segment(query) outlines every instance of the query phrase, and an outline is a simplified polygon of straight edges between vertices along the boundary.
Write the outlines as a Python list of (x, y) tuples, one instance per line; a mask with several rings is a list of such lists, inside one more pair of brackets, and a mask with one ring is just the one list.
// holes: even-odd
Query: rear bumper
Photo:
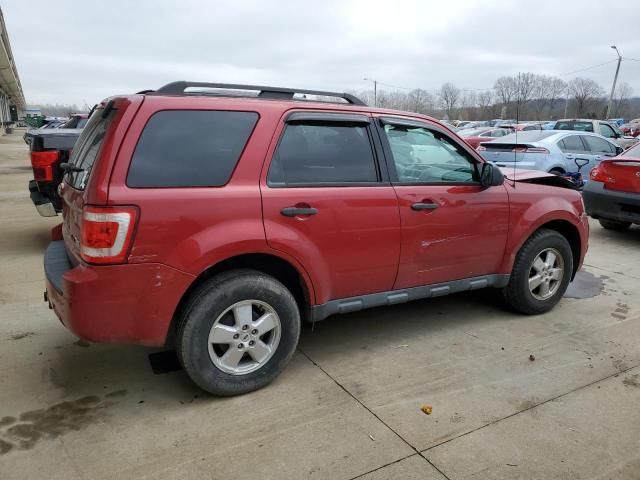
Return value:
[(583, 191), (583, 197), (587, 214), (592, 217), (598, 219), (606, 219), (640, 224), (640, 194), (624, 192), (618, 192), (604, 188), (604, 184), (600, 182), (591, 181), (585, 187)]
[(64, 325), (78, 337), (95, 343), (121, 343), (154, 346), (164, 345), (175, 310), (186, 289), (194, 280), (193, 276), (161, 264), (129, 264), (102, 266), (78, 265), (74, 267), (69, 260), (63, 241), (53, 241), (45, 252), (44, 265), (46, 280), (46, 299)]
[(53, 203), (49, 197), (39, 191), (37, 183), (35, 180), (31, 180), (28, 186), (30, 193), (30, 197), (36, 209), (41, 216), (47, 217), (56, 216), (57, 214), (56, 209)]

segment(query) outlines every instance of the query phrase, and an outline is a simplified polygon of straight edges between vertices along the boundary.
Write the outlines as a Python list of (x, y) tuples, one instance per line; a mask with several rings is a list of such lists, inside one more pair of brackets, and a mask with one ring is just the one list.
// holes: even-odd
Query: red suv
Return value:
[(368, 107), (352, 95), (254, 86), (176, 82), (150, 92), (107, 99), (96, 109), (73, 150), (60, 191), (63, 199), (63, 224), (55, 229), (45, 256), (46, 299), (69, 330), (92, 342), (118, 342), (154, 346), (175, 345), (184, 368), (196, 384), (213, 394), (232, 395), (258, 389), (273, 380), (289, 361), (298, 343), (301, 320), (318, 321), (331, 315), (485, 287), (501, 288), (507, 305), (528, 315), (546, 312), (558, 302), (582, 262), (587, 248), (588, 224), (579, 192), (562, 186), (563, 179), (546, 173), (519, 171), (507, 177), (441, 123), (423, 115)]

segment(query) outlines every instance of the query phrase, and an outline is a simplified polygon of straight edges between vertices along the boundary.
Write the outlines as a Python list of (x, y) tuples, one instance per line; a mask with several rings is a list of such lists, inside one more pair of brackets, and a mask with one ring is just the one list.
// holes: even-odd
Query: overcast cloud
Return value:
[[(477, 89), (491, 87), (498, 76), (528, 71), (555, 76), (617, 59), (610, 45), (616, 44), (624, 57), (640, 59), (640, 2), (525, 1), (380, 1), (194, 1), (81, 1), (9, 0), (1, 3), (27, 103), (94, 103), (110, 95), (158, 87), (173, 80), (189, 80), (263, 84), (337, 90), (361, 90), (368, 87), (365, 76), (390, 85), (434, 90), (448, 80), (462, 88)], [(616, 62), (564, 77), (589, 76), (609, 91)], [(620, 81), (628, 82), (640, 97), (640, 61), (628, 61), (622, 63)]]

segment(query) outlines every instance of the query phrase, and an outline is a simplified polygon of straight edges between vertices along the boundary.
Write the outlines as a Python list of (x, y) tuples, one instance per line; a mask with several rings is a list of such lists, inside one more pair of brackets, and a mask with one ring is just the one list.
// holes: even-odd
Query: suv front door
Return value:
[(271, 160), (267, 172), (263, 172), (261, 183), (264, 224), (268, 245), (294, 258), (307, 269), (313, 280), (316, 303), (321, 304), (331, 300), (391, 290), (396, 276), (400, 251), (400, 220), (396, 195), (389, 181), (384, 163), (377, 160), (375, 141), (379, 145), (371, 126), (371, 117), (367, 115), (305, 111), (289, 114), (281, 123), (268, 156)]
[(505, 186), (484, 187), (478, 182), (479, 161), (460, 143), (435, 124), (394, 117), (382, 117), (378, 124), (391, 180), (398, 197), (402, 227), (402, 244), (399, 269), (394, 288), (399, 289), (497, 273), (503, 259), (508, 230), (509, 201)]

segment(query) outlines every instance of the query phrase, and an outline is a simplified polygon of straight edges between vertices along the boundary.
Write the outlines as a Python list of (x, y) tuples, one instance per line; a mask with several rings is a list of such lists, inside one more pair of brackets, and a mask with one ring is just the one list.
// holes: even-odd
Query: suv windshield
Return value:
[(115, 109), (111, 108), (105, 118), (103, 115), (105, 109), (96, 109), (92, 115), (74, 147), (72, 155), (69, 161), (73, 165), (82, 169), (81, 171), (71, 172), (67, 172), (65, 182), (70, 186), (80, 190), (84, 190), (92, 168), (100, 150), (104, 138), (110, 124), (116, 113)]

